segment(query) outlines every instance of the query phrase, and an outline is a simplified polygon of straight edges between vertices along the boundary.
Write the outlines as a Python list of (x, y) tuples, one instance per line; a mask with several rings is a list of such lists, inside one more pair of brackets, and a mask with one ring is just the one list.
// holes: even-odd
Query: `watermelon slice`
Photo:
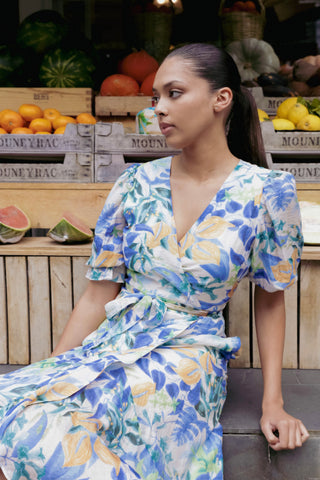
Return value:
[(16, 243), (20, 241), (25, 234), (27, 230), (29, 230), (31, 226), (31, 222), (25, 213), (17, 207), (12, 205), (0, 209), (0, 243)]
[(52, 228), (51, 228), (47, 234), (48, 236), (57, 242), (62, 243), (67, 243), (71, 244), (75, 243), (86, 242), (93, 238), (93, 232), (87, 225), (74, 215), (69, 212), (65, 212), (62, 217), (60, 221)]

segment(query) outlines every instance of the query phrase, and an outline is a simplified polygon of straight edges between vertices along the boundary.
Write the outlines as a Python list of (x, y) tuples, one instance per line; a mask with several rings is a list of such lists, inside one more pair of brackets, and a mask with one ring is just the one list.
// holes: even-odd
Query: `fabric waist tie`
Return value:
[(208, 312), (204, 310), (200, 310), (194, 309), (190, 307), (177, 304), (169, 302), (166, 300), (162, 298), (160, 299), (164, 301), (164, 302), (167, 307), (167, 308), (178, 311), (184, 312), (192, 315), (201, 316), (207, 316), (208, 314)]

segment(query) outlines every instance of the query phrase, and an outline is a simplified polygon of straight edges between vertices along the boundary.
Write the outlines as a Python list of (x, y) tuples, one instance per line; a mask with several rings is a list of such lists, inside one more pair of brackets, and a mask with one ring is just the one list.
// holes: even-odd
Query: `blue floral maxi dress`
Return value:
[(294, 179), (290, 174), (268, 170), (240, 161), (213, 199), (181, 241), (177, 242), (171, 199), (170, 180), (171, 157), (128, 168), (119, 178), (108, 198), (98, 221), (87, 278), (97, 281), (107, 279), (124, 284), (118, 297), (106, 305), (106, 319), (97, 330), (84, 340), (83, 345), (56, 357), (42, 361), (2, 376), (0, 382), (0, 464), (8, 479), (85, 480), (113, 479), (178, 480), (223, 479), (222, 434), (219, 418), (225, 399), (227, 362), (240, 347), (240, 339), (226, 337), (222, 311), (242, 278), (247, 276), (256, 284), (270, 292), (287, 288), (295, 281), (302, 245), (299, 210)]

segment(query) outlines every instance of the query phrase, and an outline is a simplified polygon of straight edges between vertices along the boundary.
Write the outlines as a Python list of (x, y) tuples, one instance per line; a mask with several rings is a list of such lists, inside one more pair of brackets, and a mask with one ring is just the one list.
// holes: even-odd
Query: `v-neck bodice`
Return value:
[(294, 180), (291, 175), (283, 172), (275, 172), (252, 165), (241, 160), (224, 182), (222, 186), (179, 243), (176, 234), (170, 184), (171, 157), (131, 167), (122, 175), (108, 199), (97, 225), (92, 257), (88, 263), (93, 267), (90, 278), (110, 278), (123, 279), (130, 288), (160, 296), (170, 301), (179, 302), (202, 310), (203, 306), (213, 311), (222, 310), (241, 279), (247, 275), (256, 283), (270, 291), (284, 287), (295, 279), (297, 265), (292, 258), (298, 258), (302, 242), (299, 218), (299, 211)]
[(189, 226), (183, 233), (179, 235), (177, 227), (178, 224), (174, 206), (173, 193), (172, 170), (172, 164), (173, 158), (169, 159), (169, 175), (170, 177), (169, 182), (171, 194), (171, 201), (172, 219), (176, 232), (177, 242), (179, 247), (190, 231), (191, 233), (193, 229), (197, 224), (206, 214), (207, 209), (213, 204), (220, 190), (222, 190), (228, 183), (232, 181), (233, 175), (237, 168), (238, 163), (226, 176), (217, 189), (214, 194), (211, 195), (211, 197), (202, 210), (199, 209), (199, 214), (195, 216), (194, 220), (190, 222)]

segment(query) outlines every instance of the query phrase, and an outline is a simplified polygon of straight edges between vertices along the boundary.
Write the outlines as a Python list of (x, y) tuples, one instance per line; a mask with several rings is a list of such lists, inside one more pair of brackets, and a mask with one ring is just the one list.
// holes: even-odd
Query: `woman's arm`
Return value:
[(105, 312), (104, 305), (116, 297), (120, 290), (121, 284), (114, 282), (105, 280), (99, 281), (94, 281), (90, 280), (88, 285), (84, 293), (76, 305), (71, 315), (60, 339), (51, 356), (58, 355), (74, 347), (80, 346), (85, 337), (94, 331), (102, 322), (105, 318)]
[(300, 446), (306, 441), (309, 436), (308, 432), (301, 421), (286, 413), (283, 407), (283, 401), (281, 383), (281, 377), (285, 329), (285, 310), (284, 291), (278, 291), (270, 294), (261, 288), (256, 286), (255, 289), (255, 317), (257, 336), (263, 377), (264, 387), (262, 409), (261, 428), (269, 444), (274, 450), (293, 449)]

